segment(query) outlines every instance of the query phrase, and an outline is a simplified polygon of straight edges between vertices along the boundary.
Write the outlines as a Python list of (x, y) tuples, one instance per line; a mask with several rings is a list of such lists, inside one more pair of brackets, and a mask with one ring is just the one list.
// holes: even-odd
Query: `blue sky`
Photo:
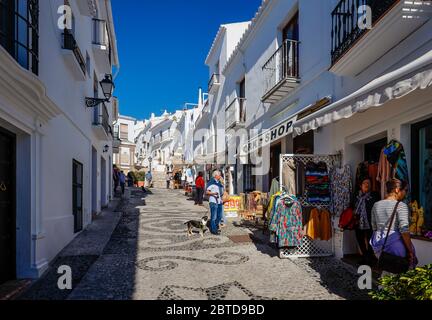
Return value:
[(198, 95), (198, 88), (202, 87), (206, 91), (208, 80), (208, 68), (203, 64), (220, 24), (245, 21), (250, 20), (255, 14), (262, 0), (162, 0), (158, 1), (144, 0), (112, 0), (113, 11), (121, 65), (120, 72), (116, 80), (116, 90), (115, 95), (120, 99), (120, 112), (124, 115), (128, 115), (141, 119), (148, 118), (152, 112), (159, 114), (165, 109), (171, 112), (182, 107), (186, 101), (196, 103)]

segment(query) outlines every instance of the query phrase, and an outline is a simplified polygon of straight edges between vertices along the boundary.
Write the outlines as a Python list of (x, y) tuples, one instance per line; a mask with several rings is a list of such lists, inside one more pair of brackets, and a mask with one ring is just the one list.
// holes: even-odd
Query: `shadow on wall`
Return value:
[[(63, 250), (69, 256), (63, 256), (61, 252), (59, 256), (51, 265), (47, 273), (30, 287), (18, 300), (130, 300), (134, 298), (136, 273), (136, 264), (138, 245), (138, 232), (140, 221), (140, 213), (139, 209), (148, 194), (139, 189), (134, 189), (131, 193), (131, 199), (127, 201), (120, 201), (114, 211), (121, 214), (120, 219), (105, 247), (96, 255), (79, 254), (75, 255), (69, 254), (68, 247), (73, 246), (73, 242)], [(59, 290), (57, 284), (59, 277), (57, 273), (58, 267), (64, 265), (71, 266), (73, 290)], [(87, 237), (90, 241), (95, 235), (95, 230), (89, 231), (85, 230), (73, 241), (80, 240), (79, 237)], [(107, 215), (112, 214), (108, 211)]]

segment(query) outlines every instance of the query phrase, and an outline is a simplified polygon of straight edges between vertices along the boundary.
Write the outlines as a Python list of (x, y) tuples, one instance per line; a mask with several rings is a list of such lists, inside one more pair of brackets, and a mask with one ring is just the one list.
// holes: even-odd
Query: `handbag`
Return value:
[(406, 272), (409, 270), (410, 264), (408, 257), (402, 257), (394, 255), (390, 253), (385, 252), (385, 249), (390, 232), (392, 226), (395, 219), (396, 214), (400, 201), (398, 201), (393, 211), (391, 218), (390, 223), (381, 254), (378, 261), (378, 265), (379, 269), (395, 274), (401, 274)]
[(339, 221), (339, 228), (343, 230), (355, 230), (358, 224), (358, 220), (352, 208), (347, 208), (341, 215)]

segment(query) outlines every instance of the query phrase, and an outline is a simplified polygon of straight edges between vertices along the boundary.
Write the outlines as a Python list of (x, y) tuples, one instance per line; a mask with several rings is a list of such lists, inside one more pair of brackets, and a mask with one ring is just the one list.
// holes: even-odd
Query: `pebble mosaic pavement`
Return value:
[[(134, 190), (130, 199), (119, 202), (116, 208), (106, 212), (68, 246), (59, 256), (45, 276), (34, 284), (20, 299), (60, 300), (64, 299), (81, 300), (109, 299), (128, 300), (233, 300), (324, 300), (367, 299), (367, 293), (357, 289), (357, 277), (353, 270), (338, 260), (331, 258), (279, 260), (277, 251), (269, 246), (262, 231), (250, 225), (231, 223), (223, 229), (221, 237), (206, 233), (203, 239), (198, 233), (189, 238), (184, 223), (191, 219), (198, 219), (207, 213), (206, 208), (195, 206), (180, 191), (153, 189), (152, 194), (145, 196), (140, 190)], [(65, 263), (72, 267), (74, 278), (72, 290), (60, 291), (56, 288), (56, 267)], [(251, 234), (254, 241), (235, 243), (227, 237)]]

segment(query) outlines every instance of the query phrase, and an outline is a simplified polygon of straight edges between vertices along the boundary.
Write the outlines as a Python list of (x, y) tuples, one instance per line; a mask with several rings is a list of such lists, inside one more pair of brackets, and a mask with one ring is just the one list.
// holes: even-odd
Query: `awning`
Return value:
[(401, 98), (409, 94), (418, 89), (426, 89), (432, 86), (432, 50), (410, 63), (394, 71), (384, 75), (376, 79), (350, 95), (328, 106), (317, 112), (298, 121), (294, 125), (294, 137), (307, 132), (330, 124), (334, 122), (352, 117), (356, 113), (364, 112), (373, 107), (379, 107), (392, 100)]

